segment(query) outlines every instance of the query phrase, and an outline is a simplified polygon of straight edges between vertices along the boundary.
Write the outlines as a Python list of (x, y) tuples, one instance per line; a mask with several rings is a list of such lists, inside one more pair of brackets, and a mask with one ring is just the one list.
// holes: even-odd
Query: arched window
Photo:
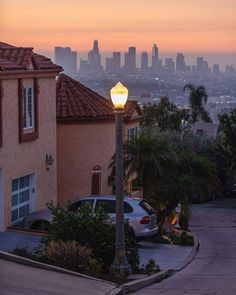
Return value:
[(101, 195), (101, 178), (102, 170), (101, 166), (97, 165), (93, 167), (91, 173), (91, 195)]

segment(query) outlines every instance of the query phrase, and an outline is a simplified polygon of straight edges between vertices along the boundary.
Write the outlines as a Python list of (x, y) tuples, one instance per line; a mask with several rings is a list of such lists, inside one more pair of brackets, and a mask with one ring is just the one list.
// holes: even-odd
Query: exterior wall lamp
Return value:
[(46, 169), (49, 170), (50, 166), (52, 166), (54, 162), (54, 158), (53, 160), (51, 153), (50, 155), (48, 154), (46, 154)]

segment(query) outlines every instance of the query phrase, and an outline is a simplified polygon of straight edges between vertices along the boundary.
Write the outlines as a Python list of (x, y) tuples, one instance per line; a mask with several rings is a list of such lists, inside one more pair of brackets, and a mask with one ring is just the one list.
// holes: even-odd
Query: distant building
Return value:
[(186, 65), (184, 55), (181, 53), (177, 53), (176, 60), (176, 71), (181, 72), (185, 72), (186, 68)]
[(234, 75), (235, 73), (236, 75), (236, 71), (233, 65), (232, 64), (230, 65), (226, 65), (225, 70), (225, 74), (230, 77)]
[(125, 53), (125, 63), (124, 65), (125, 73), (129, 74), (133, 74), (136, 73), (136, 47), (129, 47), (128, 52)]
[(217, 134), (218, 128), (219, 125), (214, 123), (210, 123), (199, 121), (198, 121), (193, 124), (192, 125), (191, 129), (194, 134), (200, 136), (210, 137), (215, 138)]
[(91, 67), (96, 71), (96, 70), (100, 70), (101, 66), (101, 56), (99, 52), (98, 41), (99, 40), (94, 40), (93, 47), (93, 49), (88, 52), (88, 61)]
[(191, 68), (191, 72), (194, 74), (198, 73), (197, 72), (197, 66), (196, 65), (192, 65)]
[(148, 70), (148, 54), (145, 50), (145, 52), (142, 52), (141, 57), (141, 71), (142, 73), (146, 73)]
[(119, 73), (120, 69), (121, 61), (121, 56), (120, 52), (113, 52), (113, 57), (109, 58), (106, 58), (105, 63), (105, 67), (106, 73), (111, 74), (115, 74)]
[(219, 64), (214, 64), (212, 70), (213, 75), (220, 75), (221, 71), (220, 73), (220, 68)]
[(115, 73), (118, 73), (120, 71), (121, 65), (121, 53), (119, 52), (113, 52), (113, 57), (114, 69)]
[(93, 47), (88, 53), (88, 60), (85, 60), (81, 59), (80, 62), (80, 75), (82, 76), (92, 78), (90, 77), (97, 78), (98, 78), (104, 75), (103, 66), (102, 68), (101, 61), (101, 56), (99, 51), (98, 40), (94, 40)]
[(204, 58), (202, 57), (197, 57), (197, 73), (202, 74), (204, 71)]
[(172, 58), (166, 58), (165, 61), (165, 71), (169, 73), (173, 73), (175, 70), (175, 64)]
[(71, 48), (69, 47), (55, 47), (54, 50), (54, 58), (55, 62), (63, 67), (65, 72), (69, 72), (68, 73), (77, 71), (77, 52), (75, 51), (71, 51)]
[(207, 61), (203, 59), (205, 58), (201, 57), (197, 57), (197, 73), (201, 75), (205, 75), (210, 73), (211, 71), (211, 69), (210, 69)]
[(158, 52), (158, 48), (156, 44), (154, 42), (152, 50), (152, 61), (151, 68), (153, 73), (156, 73), (157, 72), (159, 67)]

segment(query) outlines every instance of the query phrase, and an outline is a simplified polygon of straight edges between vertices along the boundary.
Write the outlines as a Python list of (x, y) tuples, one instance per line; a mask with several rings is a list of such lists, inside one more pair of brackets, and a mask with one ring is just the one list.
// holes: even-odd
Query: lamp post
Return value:
[(131, 272), (131, 268), (128, 262), (125, 254), (124, 225), (124, 206), (123, 183), (123, 117), (125, 112), (124, 107), (128, 97), (128, 89), (119, 82), (110, 90), (111, 95), (111, 99), (113, 103), (114, 107), (114, 111), (116, 126), (116, 249), (115, 258), (112, 267), (115, 272), (122, 277)]

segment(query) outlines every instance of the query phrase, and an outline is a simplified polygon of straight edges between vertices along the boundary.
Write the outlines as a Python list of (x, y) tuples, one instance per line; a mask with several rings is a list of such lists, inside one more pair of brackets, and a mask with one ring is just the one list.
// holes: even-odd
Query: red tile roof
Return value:
[[(106, 99), (77, 81), (62, 73), (57, 80), (57, 88), (56, 92), (57, 98), (57, 116), (58, 120), (75, 121), (80, 120), (107, 119), (111, 119), (114, 117), (113, 110), (113, 105), (111, 100)], [(126, 115), (126, 119), (129, 119), (133, 114), (136, 109), (141, 116), (141, 111), (136, 101), (128, 101), (125, 106)]]
[(27, 47), (17, 47), (1, 42), (0, 43), (0, 72), (3, 71), (12, 71), (27, 70), (30, 68), (31, 62), (34, 70), (50, 70), (61, 71), (62, 69), (63, 68), (55, 64), (48, 58), (33, 52), (33, 48)]

